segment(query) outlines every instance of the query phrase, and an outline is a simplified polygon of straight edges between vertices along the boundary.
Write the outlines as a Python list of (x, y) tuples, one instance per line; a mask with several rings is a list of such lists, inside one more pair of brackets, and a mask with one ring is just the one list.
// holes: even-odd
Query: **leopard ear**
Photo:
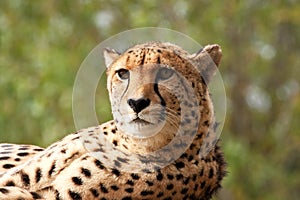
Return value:
[(216, 44), (212, 44), (214, 45), (208, 45), (201, 49), (198, 53), (191, 55), (191, 57), (190, 57), (197, 67), (201, 74), (204, 78), (207, 83), (208, 83), (215, 74), (220, 63), (222, 55), (222, 51), (220, 46)]
[(108, 69), (109, 67), (112, 63), (113, 61), (117, 59), (120, 55), (118, 52), (113, 49), (107, 48), (105, 48), (103, 52), (105, 63), (105, 64)]

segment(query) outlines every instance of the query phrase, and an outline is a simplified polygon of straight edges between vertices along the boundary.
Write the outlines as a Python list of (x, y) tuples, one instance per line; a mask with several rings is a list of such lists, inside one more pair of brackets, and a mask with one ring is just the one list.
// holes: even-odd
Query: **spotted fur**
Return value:
[(26, 146), (10, 144), (4, 144), (0, 146), (0, 165), (2, 173), (0, 177), (0, 199), (71, 199), (75, 200), (88, 199), (210, 199), (221, 186), (221, 181), (225, 174), (225, 163), (215, 132), (215, 123), (213, 107), (207, 85), (214, 73), (213, 67), (220, 64), (221, 50), (218, 45), (209, 45), (197, 53), (192, 55), (177, 46), (167, 43), (151, 42), (135, 46), (120, 54), (113, 50), (105, 50), (104, 55), (106, 60), (108, 79), (108, 88), (114, 116), (114, 120), (97, 126), (84, 129), (70, 135), (44, 149), (34, 146)]

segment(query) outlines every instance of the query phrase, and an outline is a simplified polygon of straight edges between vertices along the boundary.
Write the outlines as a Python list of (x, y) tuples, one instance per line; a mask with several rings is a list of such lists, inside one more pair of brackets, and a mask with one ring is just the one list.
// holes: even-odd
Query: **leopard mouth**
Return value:
[(142, 118), (137, 116), (137, 117), (128, 122), (127, 125), (125, 123), (126, 128), (122, 127), (126, 130), (123, 131), (135, 138), (144, 139), (146, 138), (155, 136), (156, 134), (160, 132), (161, 128), (161, 125), (159, 124), (154, 123)]
[(137, 117), (130, 122), (131, 123), (135, 123), (143, 125), (152, 125), (154, 124), (150, 122), (140, 118), (141, 117)]

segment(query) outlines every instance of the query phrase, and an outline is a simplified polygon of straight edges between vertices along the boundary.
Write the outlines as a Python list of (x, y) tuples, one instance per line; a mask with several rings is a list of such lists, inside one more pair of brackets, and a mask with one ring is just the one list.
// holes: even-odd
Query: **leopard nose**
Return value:
[(138, 113), (144, 109), (148, 106), (149, 106), (150, 102), (150, 99), (146, 98), (148, 99), (141, 98), (136, 100), (132, 99), (129, 99), (127, 102), (130, 107), (134, 110), (134, 112)]

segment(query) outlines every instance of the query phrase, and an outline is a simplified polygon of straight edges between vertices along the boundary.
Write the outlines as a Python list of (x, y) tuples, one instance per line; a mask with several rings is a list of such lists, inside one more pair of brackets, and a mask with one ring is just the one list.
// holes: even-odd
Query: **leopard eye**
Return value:
[(174, 74), (174, 70), (167, 68), (163, 68), (159, 70), (158, 74), (158, 78), (161, 80), (165, 80), (170, 78)]
[(118, 76), (121, 80), (125, 80), (129, 79), (129, 70), (125, 69), (120, 69), (117, 71), (116, 72)]

